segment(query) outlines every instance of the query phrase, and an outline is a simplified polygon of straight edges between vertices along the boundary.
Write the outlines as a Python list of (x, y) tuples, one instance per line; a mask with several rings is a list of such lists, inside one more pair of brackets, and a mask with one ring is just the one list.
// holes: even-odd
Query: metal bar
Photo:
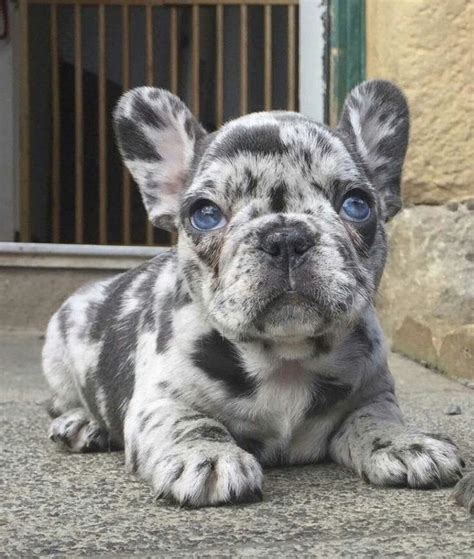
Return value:
[[(150, 3), (153, 6), (193, 6), (198, 5), (202, 6), (206, 5), (210, 6), (221, 5), (245, 5), (264, 6), (269, 4), (282, 6), (293, 5), (298, 5), (301, 0), (25, 0), (29, 4), (42, 4), (48, 5), (52, 4), (61, 5), (69, 5), (73, 4), (86, 5), (97, 5), (104, 3), (111, 6), (114, 5), (122, 6), (126, 5), (131, 6), (145, 6)], [(313, 2), (316, 0), (308, 0)]]
[(109, 245), (105, 246), (82, 244), (83, 245), (69, 244), (33, 243), (11, 242), (0, 242), (0, 254), (25, 255), (68, 256), (114, 256), (120, 257), (135, 256), (151, 257), (162, 252), (162, 249), (155, 247), (151, 248), (146, 246)]
[(60, 94), (59, 71), (58, 30), (57, 5), (50, 5), (50, 39), (51, 61), (51, 93), (52, 97), (51, 101), (52, 119), (52, 167), (51, 186), (52, 216), (52, 240), (55, 244), (60, 242), (60, 209), (61, 205), (60, 186)]
[(199, 98), (199, 80), (200, 70), (199, 66), (200, 58), (200, 40), (199, 36), (200, 32), (200, 17), (199, 6), (193, 4), (192, 11), (192, 81), (192, 107), (194, 115), (199, 118), (200, 101)]
[(148, 86), (153, 86), (154, 82), (154, 59), (153, 42), (154, 38), (152, 5), (148, 3), (145, 8), (146, 20), (146, 33), (145, 31), (146, 39), (146, 82)]
[(248, 12), (247, 5), (241, 5), (240, 8), (240, 114), (245, 115), (248, 111)]
[[(153, 44), (154, 40), (153, 17), (153, 12), (151, 3), (148, 3), (145, 8), (146, 20), (146, 81), (147, 85), (152, 86), (154, 85), (154, 57)], [(147, 219), (146, 226), (146, 241), (147, 245), (154, 245), (154, 226)]]
[(72, 268), (113, 270), (114, 269), (129, 269), (165, 251), (163, 248), (140, 246), (121, 246), (99, 245), (68, 244), (0, 242), (0, 267), (49, 268), (57, 268), (68, 269)]
[[(125, 4), (122, 8), (122, 73), (123, 91), (127, 91), (130, 86), (130, 39), (129, 8)], [(123, 242), (126, 246), (131, 243), (131, 180), (129, 172), (124, 165), (122, 175), (122, 197), (123, 195), (122, 222)]]
[(177, 8), (174, 6), (169, 9), (171, 10), (170, 15), (170, 84), (171, 92), (177, 95), (178, 93), (178, 12)]
[(268, 111), (272, 109), (272, 7), (269, 5), (265, 5), (264, 10), (264, 109)]
[(287, 106), (288, 110), (293, 111), (295, 110), (295, 100), (296, 86), (295, 79), (296, 57), (296, 23), (295, 12), (296, 10), (294, 6), (288, 6), (288, 30), (287, 28), (288, 42), (287, 77)]
[(19, 10), (20, 54), (20, 153), (20, 241), (29, 241), (31, 237), (30, 210), (30, 162), (31, 156), (30, 133), (30, 102), (29, 79), (29, 11), (26, 0), (20, 0)]
[(83, 243), (83, 161), (84, 156), (83, 141), (83, 95), (82, 72), (82, 33), (81, 6), (76, 3), (74, 13), (75, 55), (75, 243)]
[(223, 121), (224, 107), (224, 30), (224, 7), (221, 5), (216, 5), (216, 48), (217, 46), (216, 55), (216, 123), (217, 127), (220, 127)]
[[(173, 94), (178, 95), (178, 81), (179, 77), (178, 72), (178, 9), (175, 5), (170, 8), (170, 89)], [(171, 245), (175, 245), (177, 242), (177, 233), (171, 233), (170, 240)]]
[(107, 179), (107, 136), (106, 131), (107, 127), (106, 110), (106, 21), (105, 6), (101, 3), (98, 7), (98, 92), (99, 114), (98, 132), (99, 138), (99, 240), (100, 244), (107, 244), (107, 194), (108, 190)]

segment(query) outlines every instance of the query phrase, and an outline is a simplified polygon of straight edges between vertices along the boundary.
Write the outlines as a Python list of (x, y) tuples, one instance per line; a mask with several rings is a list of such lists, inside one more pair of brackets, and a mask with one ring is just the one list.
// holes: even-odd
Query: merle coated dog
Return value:
[(348, 95), (339, 126), (334, 131), (295, 112), (261, 112), (234, 120), (208, 135), (181, 100), (165, 90), (143, 87), (125, 93), (115, 110), (114, 121), (121, 154), (140, 191), (152, 224), (178, 233), (178, 244), (128, 273), (83, 287), (65, 302), (49, 323), (43, 356), (44, 372), (53, 392), (50, 438), (75, 453), (124, 447), (127, 468), (150, 482), (156, 495), (194, 506), (254, 501), (262, 498), (262, 466), (313, 463), (329, 458), (352, 469), (373, 485), (423, 488), (453, 485), (463, 465), (455, 444), (445, 436), (420, 432), (405, 425), (395, 395), (382, 334), (373, 303), (387, 253), (385, 223), (401, 208), (400, 179), (408, 140), (409, 114), (404, 94), (388, 81), (367, 81)]

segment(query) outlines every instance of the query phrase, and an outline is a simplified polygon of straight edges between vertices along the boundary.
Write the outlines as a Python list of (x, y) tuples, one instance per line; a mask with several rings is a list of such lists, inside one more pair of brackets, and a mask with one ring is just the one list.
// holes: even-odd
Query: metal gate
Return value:
[(111, 111), (121, 93), (131, 87), (144, 84), (166, 87), (184, 99), (210, 131), (228, 119), (253, 111), (275, 109), (298, 110), (298, 0), (121, 0), (19, 0), (21, 50), (20, 73), (20, 241), (31, 242), (168, 245), (171, 240), (166, 232), (154, 229), (147, 221), (139, 196), (127, 171), (123, 170), (114, 142), (111, 126)]

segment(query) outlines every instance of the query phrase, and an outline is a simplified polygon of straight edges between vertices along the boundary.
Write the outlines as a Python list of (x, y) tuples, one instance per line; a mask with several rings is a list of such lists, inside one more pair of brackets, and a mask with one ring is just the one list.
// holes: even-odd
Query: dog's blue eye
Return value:
[(204, 201), (191, 212), (191, 223), (194, 228), (203, 231), (209, 231), (218, 229), (224, 226), (227, 221), (220, 209), (214, 204), (212, 202)]
[(341, 210), (342, 217), (355, 222), (361, 222), (366, 221), (369, 217), (371, 213), (370, 207), (366, 201), (362, 198), (354, 195), (355, 196), (350, 196), (345, 199), (342, 205)]

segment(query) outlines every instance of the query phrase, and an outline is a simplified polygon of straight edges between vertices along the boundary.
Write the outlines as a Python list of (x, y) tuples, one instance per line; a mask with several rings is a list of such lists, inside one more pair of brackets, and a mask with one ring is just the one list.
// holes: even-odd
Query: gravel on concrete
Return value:
[[(0, 503), (0, 557), (69, 556), (230, 557), (473, 557), (474, 518), (449, 499), (450, 489), (423, 491), (377, 488), (366, 484), (351, 472), (331, 464), (267, 470), (262, 504), (189, 510), (153, 500), (149, 487), (123, 471), (123, 453), (73, 455), (60, 452), (45, 438), (49, 420), (41, 405), (48, 393), (40, 372), (41, 339), (36, 335), (0, 334), (0, 366), (1, 474), (3, 493)], [(397, 355), (392, 355), (390, 359), (403, 409), (409, 422), (431, 432), (442, 432), (453, 437), (460, 447), (469, 468), (474, 467), (474, 391)], [(453, 403), (462, 407), (462, 415), (446, 415), (445, 410)]]

